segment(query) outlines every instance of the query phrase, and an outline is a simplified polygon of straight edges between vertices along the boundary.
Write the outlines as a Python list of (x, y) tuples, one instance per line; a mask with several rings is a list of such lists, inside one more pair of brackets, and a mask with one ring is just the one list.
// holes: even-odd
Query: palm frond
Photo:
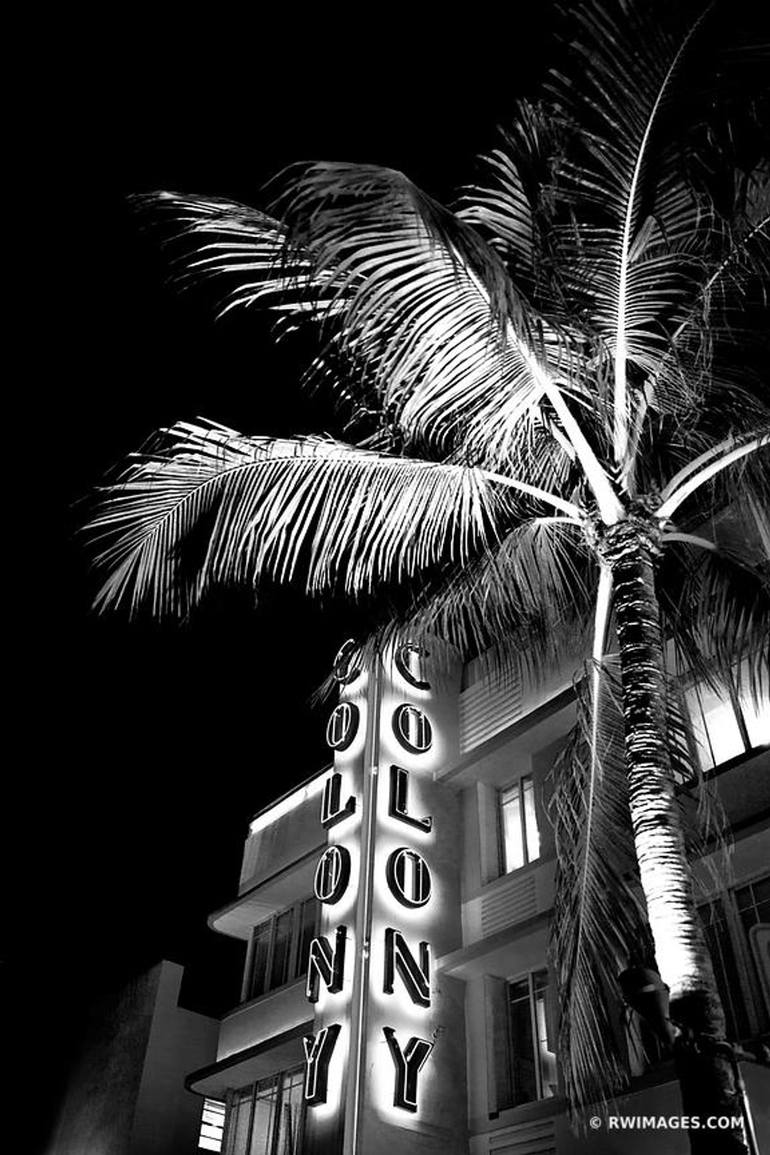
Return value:
[(582, 541), (581, 525), (561, 516), (520, 516), (518, 525), (474, 559), (427, 584), (406, 611), (393, 618), (392, 630), (419, 639), (442, 638), (466, 660), (494, 648), (499, 667), (513, 666), (537, 679), (580, 650), (592, 610), (594, 569)]
[(740, 673), (756, 698), (770, 690), (770, 564), (766, 542), (770, 540), (770, 525), (765, 528), (765, 542), (750, 525), (750, 518), (741, 523), (738, 509), (732, 512), (732, 533), (723, 541), (718, 524), (711, 532), (716, 541), (714, 550), (700, 548), (694, 543), (674, 541), (665, 548), (658, 584), (658, 593), (665, 630), (673, 643), (679, 670), (688, 672), (699, 681), (717, 688)]
[(182, 260), (187, 275), (235, 279), (223, 309), (259, 304), (320, 323), (329, 345), (308, 376), (326, 373), (331, 358), (344, 358), (352, 371), (346, 377), (355, 401), (357, 379), (365, 400), (377, 399), (377, 407), (399, 429), (402, 445), (419, 453), (445, 454), (461, 444), (467, 456), (494, 465), (506, 461), (521, 440), (527, 441), (548, 370), (570, 360), (564, 338), (537, 319), (513, 285), (500, 259), (477, 232), (396, 172), (381, 167), (318, 163), (298, 167), (275, 206), (282, 215), (281, 223), (248, 207), (227, 202), (160, 193), (140, 200), (145, 207), (157, 203), (175, 220), (185, 239), (203, 242)]
[(126, 602), (133, 611), (147, 603), (156, 614), (184, 614), (214, 584), (238, 583), (253, 588), (262, 577), (285, 582), (301, 575), (310, 594), (337, 587), (352, 596), (370, 591), (375, 583), (404, 580), (441, 561), (462, 565), (495, 539), (495, 518), (503, 501), (474, 468), (384, 456), (324, 438), (275, 439), (243, 436), (222, 426), (181, 422), (165, 432), (129, 465), (122, 477), (101, 491), (101, 508), (91, 522), (90, 531), (106, 542), (97, 561), (110, 572), (97, 600), (101, 609)]
[(223, 286), (218, 305), (220, 316), (234, 309), (257, 305), (291, 314), (307, 315), (315, 319), (332, 308), (332, 294), (328, 290), (328, 278), (318, 277), (314, 282), (312, 295), (307, 291), (314, 267), (310, 254), (303, 253), (298, 245), (290, 245), (287, 230), (284, 224), (254, 207), (227, 199), (160, 191), (132, 196), (130, 202), (136, 211), (167, 235), (166, 243), (172, 253), (171, 276), (182, 288), (198, 280), (214, 279)]
[[(737, 357), (743, 366), (746, 361), (746, 330), (741, 321), (754, 298), (758, 297), (763, 307), (767, 306), (766, 287), (770, 278), (770, 182), (766, 172), (760, 169), (746, 181), (746, 188), (725, 236), (725, 244), (703, 267), (700, 286), (692, 301), (681, 306), (669, 319), (673, 328), (658, 363), (653, 365), (634, 406), (630, 439), (630, 457), (635, 455), (645, 422), (656, 414), (676, 413), (683, 417), (703, 406), (706, 398), (712, 393), (716, 403), (720, 380), (720, 366), (714, 362), (721, 358), (728, 370)], [(729, 386), (739, 394), (736, 384), (732, 381)]]
[(538, 319), (516, 289), (499, 257), (476, 230), (425, 194), (400, 173), (376, 167), (317, 163), (303, 168), (280, 204), (293, 235), (315, 253), (319, 270), (334, 272), (335, 284), (347, 303), (336, 341), (374, 383), (384, 411), (392, 413), (407, 446), (419, 452), (446, 453), (458, 449), (490, 467), (508, 460), (522, 437), (525, 441), (550, 368), (569, 359), (563, 338)]
[(547, 300), (545, 271), (550, 211), (549, 194), (553, 179), (553, 170), (558, 162), (558, 147), (555, 137), (556, 124), (544, 107), (527, 101), (519, 101), (510, 128), (499, 128), (499, 146), (480, 158), (480, 174), (477, 182), (463, 186), (456, 215), (479, 230), (490, 246), (501, 256), (517, 283), (526, 283), (536, 294), (538, 301)]
[[(696, 740), (692, 717), (688, 708), (684, 692), (685, 686), (681, 673), (669, 672), (667, 678), (667, 741), (672, 771), (677, 787), (677, 802), (687, 858), (691, 864), (705, 865), (706, 875), (719, 889), (727, 888), (731, 877), (732, 863), (731, 859), (732, 843), (726, 811), (714, 779), (706, 777), (696, 752)], [(698, 876), (693, 872), (694, 885), (698, 885)]]
[(690, 289), (692, 237), (708, 225), (698, 198), (670, 169), (670, 159), (657, 142), (678, 69), (705, 13), (676, 35), (668, 35), (643, 4), (625, 3), (616, 9), (594, 0), (570, 13), (575, 33), (570, 52), (577, 66), (568, 80), (553, 73), (550, 86), (563, 117), (576, 123), (574, 159), (563, 167), (562, 191), (585, 211), (577, 236), (575, 279), (586, 280), (584, 289), (592, 303), (592, 324), (613, 353), (614, 458), (621, 467), (626, 462), (629, 412), (629, 363), (648, 372), (650, 352), (661, 341), (661, 320)]

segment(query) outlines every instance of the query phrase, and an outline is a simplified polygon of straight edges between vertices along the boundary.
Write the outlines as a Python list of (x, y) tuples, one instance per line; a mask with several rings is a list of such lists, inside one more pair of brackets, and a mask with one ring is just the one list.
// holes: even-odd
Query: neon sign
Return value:
[(327, 1098), (329, 1064), (341, 1028), (339, 1023), (323, 1028), (315, 1035), (304, 1036), (303, 1043), (306, 1058), (306, 1067), (304, 1096), (307, 1103), (313, 1105), (325, 1103)]
[(430, 945), (424, 941), (419, 942), (419, 964), (414, 957), (402, 933), (392, 928), (385, 928), (385, 970), (383, 986), (384, 993), (393, 994), (396, 969), (413, 1002), (426, 1008), (430, 1006)]
[(343, 846), (332, 844), (324, 852), (317, 865), (314, 880), (314, 892), (317, 899), (323, 903), (334, 904), (339, 901), (347, 889), (351, 871), (351, 859), (350, 852)]
[(320, 982), (323, 981), (329, 992), (334, 994), (340, 992), (343, 986), (347, 927), (338, 925), (335, 937), (335, 946), (333, 951), (326, 937), (320, 936), (312, 940), (309, 953), (306, 987), (306, 998), (315, 1004), (319, 997)]
[(395, 1036), (395, 1031), (388, 1027), (382, 1027), (396, 1071), (394, 1098), (394, 1106), (413, 1112), (417, 1112), (417, 1081), (418, 1075), (433, 1050), (433, 1043), (417, 1037), (411, 1037), (403, 1051)]
[(342, 702), (334, 709), (328, 721), (326, 732), (326, 739), (329, 746), (336, 750), (343, 751), (351, 744), (357, 733), (359, 718), (359, 711), (357, 706), (349, 702)]
[(390, 891), (400, 904), (408, 908), (424, 907), (431, 897), (432, 883), (429, 868), (425, 860), (418, 851), (405, 847), (400, 847), (391, 854), (387, 862), (386, 875)]
[(344, 806), (340, 806), (342, 778), (341, 774), (335, 772), (327, 780), (324, 787), (321, 812), (321, 824), (327, 830), (354, 813), (356, 804), (355, 796), (350, 796)]
[[(387, 924), (374, 932), (382, 947), (371, 957), (383, 960), (380, 989), (385, 997), (406, 996), (413, 1008), (424, 1009), (431, 1007), (432, 951), (426, 939), (408, 937), (396, 926)], [(305, 996), (313, 1005), (318, 1004), (324, 987), (323, 1019), (345, 1014), (350, 1001), (344, 990), (347, 965), (356, 964), (354, 979), (360, 1002), (368, 969), (359, 968), (356, 952), (346, 951), (349, 926), (342, 924), (312, 939), (309, 950)], [(371, 888), (376, 870), (381, 870), (386, 889), (402, 910), (410, 913), (410, 924), (431, 901), (434, 891), (430, 865), (419, 848), (408, 844), (397, 845), (375, 869), (376, 858), (370, 853), (362, 886)], [(420, 1075), (434, 1050), (434, 1043), (413, 1033), (403, 1044), (392, 1025), (381, 1025), (380, 1040), (384, 1039), (392, 1064), (392, 1104), (397, 1109), (414, 1113), (418, 1110)], [(304, 1095), (310, 1107), (327, 1103), (329, 1095), (329, 1070), (344, 1021), (326, 1023), (303, 1040), (306, 1061)], [(327, 908), (339, 903), (351, 886), (352, 866), (350, 850), (338, 840), (328, 843), (317, 863), (314, 878), (314, 896)], [(391, 763), (388, 777), (387, 816), (403, 827), (403, 837), (430, 835), (433, 831), (433, 815), (414, 815), (409, 812), (410, 770)], [(413, 757), (425, 754), (433, 746), (433, 725), (422, 709), (408, 701), (397, 704), (391, 715), (391, 730), (403, 752)], [(336, 768), (324, 782), (320, 811), (321, 827), (345, 838), (345, 824), (357, 817), (358, 798), (352, 793), (343, 803), (343, 776)], [(358, 733), (362, 713), (353, 702), (344, 700), (331, 712), (326, 730), (327, 744), (337, 753), (349, 749)], [(394, 665), (408, 686), (423, 691), (431, 689), (418, 666), (425, 652), (416, 644), (406, 643), (395, 650)], [(334, 677), (343, 688), (363, 672), (354, 665), (356, 650), (352, 643), (345, 643), (335, 660)], [(376, 758), (373, 754), (371, 795), (363, 794), (369, 819), (370, 850), (374, 844), (378, 781)], [(368, 931), (357, 930), (364, 958), (369, 956)], [(355, 1054), (362, 1054), (366, 1042), (362, 1034)]]
[(409, 776), (407, 771), (396, 765), (391, 765), (390, 774), (390, 786), (388, 811), (391, 816), (426, 833), (430, 833), (433, 825), (432, 817), (428, 816), (417, 819), (409, 815), (407, 806), (408, 800), (408, 788)]

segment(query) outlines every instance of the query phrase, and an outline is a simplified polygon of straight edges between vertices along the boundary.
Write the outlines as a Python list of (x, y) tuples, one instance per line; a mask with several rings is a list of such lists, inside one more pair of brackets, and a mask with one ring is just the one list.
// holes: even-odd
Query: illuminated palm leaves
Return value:
[[(582, 217), (576, 225), (572, 276), (591, 300), (591, 324), (610, 350), (613, 368), (613, 435), (615, 463), (627, 467), (629, 407), (629, 364), (648, 374), (665, 349), (665, 320), (691, 290), (698, 270), (697, 237), (711, 224), (702, 204), (672, 165), (672, 157), (658, 139), (673, 85), (691, 39), (697, 34), (702, 15), (677, 38), (668, 36), (642, 6), (624, 4), (611, 11), (597, 0), (591, 0), (574, 13), (578, 31), (571, 50), (582, 65), (567, 78), (553, 74), (552, 87), (559, 108), (566, 120), (574, 124), (575, 156), (563, 168), (561, 191), (577, 205)], [(565, 264), (569, 253), (563, 245)]]
[(495, 548), (452, 570), (450, 577), (425, 589), (404, 620), (395, 620), (393, 628), (411, 637), (443, 638), (462, 653), (482, 653), (494, 646), (499, 659), (516, 652), (520, 660), (528, 649), (536, 649), (538, 664), (558, 664), (559, 659), (580, 651), (584, 636), (576, 637), (576, 624), (584, 621), (592, 606), (594, 573), (583, 539), (581, 524), (564, 516), (547, 516), (528, 519), (505, 536)]
[(98, 599), (102, 606), (127, 603), (133, 611), (147, 603), (155, 614), (185, 613), (212, 584), (255, 586), (261, 577), (290, 582), (299, 569), (309, 591), (335, 587), (354, 595), (371, 590), (375, 582), (392, 581), (440, 562), (462, 564), (494, 540), (494, 521), (502, 500), (473, 468), (413, 461), (366, 452), (326, 438), (286, 440), (242, 436), (221, 426), (182, 423), (170, 428), (131, 463), (120, 480), (109, 488), (109, 502), (91, 526), (107, 542), (98, 561), (110, 571)]
[(235, 282), (223, 301), (223, 310), (259, 303), (320, 324), (329, 346), (315, 366), (322, 375), (341, 361), (352, 400), (376, 398), (379, 409), (392, 414), (406, 447), (442, 455), (456, 450), (491, 467), (516, 455), (518, 442), (526, 446), (546, 374), (565, 357), (564, 343), (526, 308), (498, 256), (475, 230), (428, 197), (398, 172), (374, 167), (318, 163), (301, 167), (278, 202), (282, 223), (236, 204), (159, 193), (158, 203), (182, 225), (180, 232), (194, 252), (183, 261), (189, 274), (218, 276)]

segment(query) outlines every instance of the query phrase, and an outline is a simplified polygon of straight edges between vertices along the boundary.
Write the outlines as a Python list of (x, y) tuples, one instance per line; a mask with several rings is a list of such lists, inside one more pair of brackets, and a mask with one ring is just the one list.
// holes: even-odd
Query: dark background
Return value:
[(473, 157), (494, 145), (494, 129), (539, 75), (551, 17), (549, 4), (500, 6), (498, 14), (469, 12), (461, 25), (419, 26), (410, 11), (360, 9), (322, 22), (292, 7), (268, 18), (258, 9), (155, 12), (137, 7), (49, 26), (44, 60), (36, 37), (19, 46), (28, 64), (18, 100), (39, 102), (40, 119), (29, 133), (7, 231), (22, 244), (25, 280), (16, 330), (24, 352), (12, 387), (26, 409), (13, 433), (23, 463), (5, 505), (20, 517), (12, 540), (16, 591), (5, 606), (23, 640), (10, 657), (13, 710), (10, 714), (4, 839), (4, 1032), (16, 1086), (31, 1092), (24, 1150), (43, 1144), (91, 1002), (162, 956), (188, 964), (185, 999), (214, 1013), (237, 1001), (241, 951), (206, 929), (206, 914), (234, 898), (247, 820), (258, 808), (325, 764), (324, 709), (311, 711), (307, 698), (325, 675), (352, 619), (337, 608), (318, 609), (290, 590), (269, 591), (257, 611), (237, 596), (217, 598), (183, 627), (96, 617), (89, 606), (97, 585), (77, 530), (86, 515), (81, 503), (108, 468), (165, 423), (202, 414), (247, 433), (340, 432), (328, 405), (298, 392), (299, 350), (273, 347), (268, 319), (245, 312), (214, 324), (210, 298), (194, 290), (181, 298), (164, 283), (164, 257), (126, 208), (126, 194), (160, 188), (214, 194), (265, 204), (261, 186), (283, 165), (303, 158), (354, 160), (399, 168), (441, 200), (474, 174)]

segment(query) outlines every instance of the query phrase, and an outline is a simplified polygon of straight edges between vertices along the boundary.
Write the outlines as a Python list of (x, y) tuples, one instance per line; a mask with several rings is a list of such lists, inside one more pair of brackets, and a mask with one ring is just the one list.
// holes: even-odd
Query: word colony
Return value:
[[(384, 964), (381, 979), (383, 993), (393, 996), (400, 985), (416, 1006), (430, 1007), (431, 950), (426, 940), (410, 944), (397, 927), (384, 927)], [(418, 1077), (433, 1049), (433, 1042), (413, 1035), (405, 1043), (391, 1026), (381, 1026), (393, 1065), (393, 1106), (416, 1113), (418, 1104)], [(386, 862), (385, 880), (390, 893), (404, 909), (424, 908), (431, 900), (432, 883), (429, 865), (417, 849), (405, 844), (393, 850)], [(347, 926), (338, 924), (332, 941), (323, 934), (313, 939), (309, 951), (306, 990), (308, 1001), (317, 1003), (322, 983), (331, 996), (342, 993), (346, 969), (353, 961), (346, 957)], [(306, 1061), (304, 1098), (311, 1105), (326, 1103), (329, 1065), (342, 1027), (339, 1023), (325, 1026), (303, 1039)], [(314, 879), (315, 897), (329, 907), (339, 902), (349, 889), (351, 874), (351, 854), (344, 845), (329, 844), (318, 862)], [(394, 764), (389, 767), (388, 815), (404, 826), (404, 840), (409, 830), (432, 831), (433, 817), (414, 818), (408, 811), (410, 776), (407, 770)], [(400, 745), (412, 755), (426, 751), (432, 742), (429, 719), (412, 705), (400, 705), (392, 716), (393, 731)], [(356, 810), (357, 799), (353, 796), (342, 802), (342, 775), (334, 771), (325, 783), (321, 806), (321, 825), (328, 830), (351, 819)], [(361, 713), (355, 704), (343, 701), (333, 710), (327, 730), (328, 744), (337, 751), (346, 749), (357, 736)], [(409, 684), (421, 690), (430, 688), (412, 668), (421, 651), (415, 644), (402, 645), (395, 655), (396, 667)], [(351, 682), (361, 671), (352, 668), (352, 655), (344, 646), (334, 666), (339, 683)]]

